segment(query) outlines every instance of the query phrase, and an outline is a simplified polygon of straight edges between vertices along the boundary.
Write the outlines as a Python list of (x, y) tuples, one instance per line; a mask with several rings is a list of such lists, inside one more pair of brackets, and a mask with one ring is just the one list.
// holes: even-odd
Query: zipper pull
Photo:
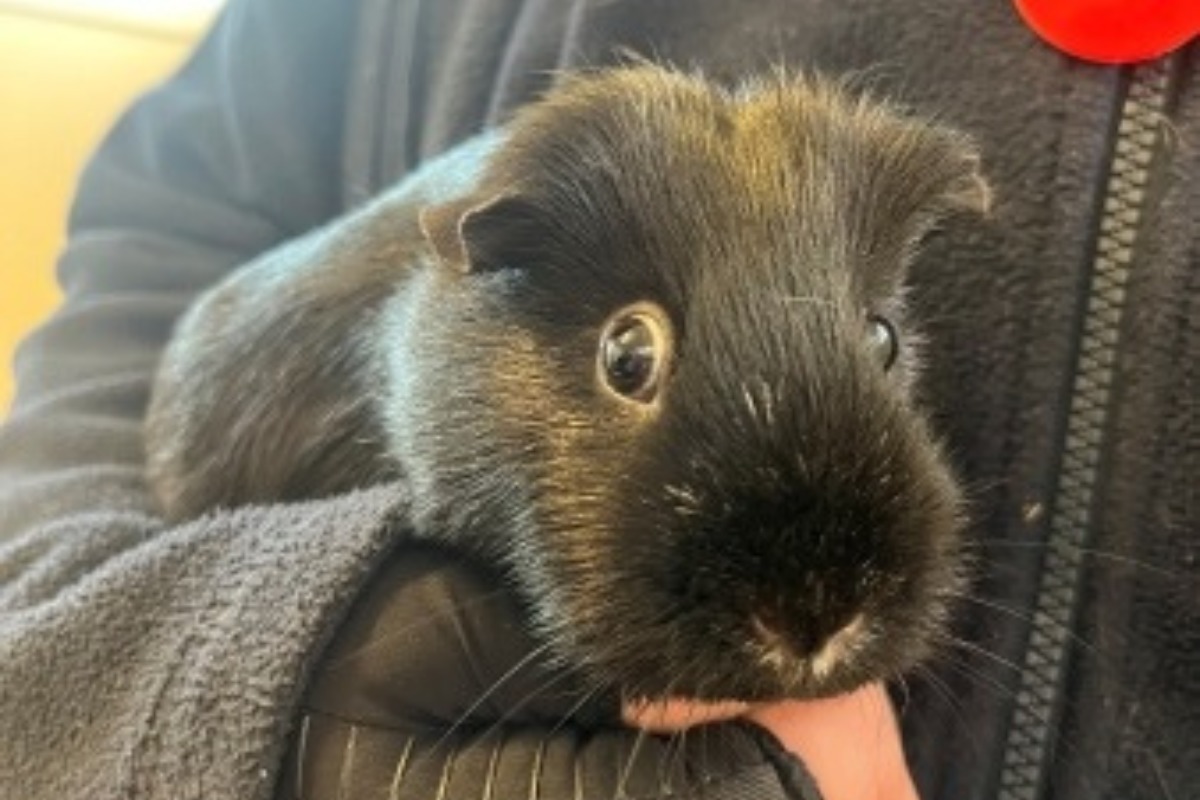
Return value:
[(1028, 26), (1041, 38), (1061, 51), (1084, 60), (1113, 64), (1123, 64), (1154, 59), (1181, 47), (1200, 33), (1200, 0), (1013, 0), (1018, 12)]

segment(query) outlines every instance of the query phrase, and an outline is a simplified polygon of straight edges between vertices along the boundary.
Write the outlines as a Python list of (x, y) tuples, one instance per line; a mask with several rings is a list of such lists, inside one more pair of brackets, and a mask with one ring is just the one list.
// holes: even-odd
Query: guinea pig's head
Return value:
[(695, 77), (644, 66), (568, 79), (545, 99), (518, 113), (476, 193), (425, 212), (422, 221), (435, 265), (418, 283), (406, 325), (404, 420), (398, 440), (426, 518), (504, 560), (558, 654), (629, 696), (756, 700), (831, 694), (903, 670), (928, 651), (960, 582), (961, 497), (945, 457), (911, 393), (919, 340), (904, 314), (904, 270), (921, 235), (948, 210), (986, 202), (976, 154), (966, 139), (809, 78), (776, 76), (727, 92)]

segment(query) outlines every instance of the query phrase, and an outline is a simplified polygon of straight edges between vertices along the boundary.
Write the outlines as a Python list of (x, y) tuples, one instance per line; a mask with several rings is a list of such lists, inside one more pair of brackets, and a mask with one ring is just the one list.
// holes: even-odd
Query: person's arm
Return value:
[[(23, 344), (17, 360), (18, 398), (0, 437), (0, 797), (269, 798), (313, 652), (391, 543), (387, 519), (401, 504), (389, 491), (309, 505), (218, 514), (186, 527), (165, 530), (143, 480), (142, 417), (153, 370), (174, 321), (200, 289), (261, 251), (338, 213), (344, 58), (356, 20), (344, 4), (285, 0), (234, 0), (200, 50), (176, 77), (135, 105), (103, 144), (82, 179), (59, 272), (66, 299), (55, 315)], [(39, 269), (43, 265), (9, 264), (6, 269)]]
[[(370, 800), (500, 800), (504, 798), (674, 800), (821, 799), (810, 776), (779, 741), (747, 722), (730, 722), (668, 735), (651, 735), (621, 725), (615, 697), (594, 693), (580, 677), (535, 657), (539, 646), (521, 624), (521, 607), (490, 575), (433, 548), (413, 548), (389, 560), (358, 601), (314, 672), (280, 797), (307, 800), (336, 797)], [(829, 794), (829, 800), (866, 800), (871, 794)], [(422, 658), (397, 658), (395, 653), (416, 651)], [(879, 795), (893, 800), (909, 795)]]

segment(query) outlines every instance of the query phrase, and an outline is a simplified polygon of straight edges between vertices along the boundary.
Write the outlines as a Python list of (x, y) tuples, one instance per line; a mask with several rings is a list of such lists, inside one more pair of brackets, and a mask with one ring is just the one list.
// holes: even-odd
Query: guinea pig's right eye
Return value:
[(636, 308), (617, 314), (606, 327), (601, 337), (598, 362), (600, 377), (605, 386), (620, 397), (640, 403), (649, 404), (657, 396), (665, 371), (670, 339), (667, 327), (659, 315), (644, 308)]

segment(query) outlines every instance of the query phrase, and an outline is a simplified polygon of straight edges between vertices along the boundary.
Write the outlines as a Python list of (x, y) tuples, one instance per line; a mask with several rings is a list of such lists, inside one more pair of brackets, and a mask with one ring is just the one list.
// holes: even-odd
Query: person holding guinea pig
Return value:
[[(1018, 798), (1180, 797), (1200, 782), (1198, 673), (1194, 588), (1198, 583), (1197, 327), (1200, 100), (1195, 43), (1124, 67), (1085, 63), (1045, 45), (1004, 0), (858, 0), (833, 6), (811, 0), (355, 0), (232, 0), (186, 66), (124, 114), (82, 176), (59, 269), (65, 302), (20, 350), (17, 401), (0, 434), (0, 720), (0, 795), (7, 797), (265, 798)], [(695, 243), (722, 242), (744, 275), (761, 266), (770, 241), (804, 240), (802, 271), (910, 257), (904, 289), (886, 270), (856, 272), (847, 287), (888, 286), (851, 345), (811, 335), (796, 345), (801, 367), (864, 358), (851, 392), (830, 377), (786, 397), (846, 397), (846, 407), (804, 406), (818, 420), (860, 410), (838, 438), (817, 424), (788, 434), (798, 453), (823, 443), (827, 473), (866, 476), (853, 501), (926, 520), (912, 494), (887, 493), (886, 402), (849, 409), (864, 388), (897, 384), (927, 413), (930, 439), (905, 451), (926, 478), (944, 460), (962, 488), (962, 572), (929, 580), (947, 604), (945, 619), (926, 620), (903, 590), (890, 595), (933, 643), (914, 667), (823, 700), (641, 701), (598, 689), (536, 636), (538, 611), (475, 557), (407, 534), (422, 496), (419, 473), (291, 502), (222, 504), (176, 518), (164, 511), (147, 468), (145, 424), (155, 381), (179, 322), (206, 291), (277, 262), (319, 263), (329, 241), (358, 248), (357, 228), (394, 186), (467, 152), (478, 133), (535, 116), (568, 73), (641, 63), (631, 52), (732, 90), (721, 102), (749, 102), (782, 74), (820, 73), (864, 104), (822, 118), (841, 131), (806, 156), (839, 169), (794, 185), (796, 227), (691, 227), (658, 250), (666, 263)], [(447, 265), (473, 269), (529, 219), (528, 209), (502, 192), (465, 205), (434, 203), (411, 226)], [(640, 306), (606, 329), (601, 364), (634, 398), (644, 385), (635, 357), (651, 344), (691, 337)], [(733, 142), (728, 116), (679, 88), (645, 101), (608, 142), (634, 141), (631, 120), (667, 120), (655, 148), (688, 140), (669, 120), (691, 109)], [(664, 198), (638, 207), (649, 215), (672, 207), (665, 188), (718, 186), (686, 162), (660, 160), (616, 173)], [(848, 614), (812, 633), (842, 653), (861, 646), (870, 622)], [(883, 582), (923, 564), (922, 526), (873, 575)], [(620, 602), (652, 619), (655, 609), (631, 583), (627, 596), (592, 593), (576, 616)], [(864, 198), (886, 198), (866, 240), (829, 239), (831, 231), (854, 229)], [(689, 669), (719, 673), (727, 638), (715, 628)], [(650, 223), (579, 249), (591, 256), (641, 244)], [(323, 409), (315, 404), (273, 433), (280, 454)], [(174, 424), (223, 401), (200, 379)], [(751, 204), (731, 192), (722, 220), (790, 184), (777, 169)], [(924, 169), (869, 158), (915, 146), (929, 141)], [(782, 413), (784, 395), (747, 392), (755, 420)], [(921, 200), (985, 213), (895, 211), (922, 184)], [(828, 298), (784, 289), (798, 313), (824, 313)], [(348, 389), (320, 369), (294, 393)], [(898, 118), (931, 120), (925, 134), (899, 135)], [(712, 384), (751, 363), (745, 356), (714, 367)], [(531, 395), (509, 375), (495, 402)], [(780, 624), (762, 609), (753, 619), (768, 640)], [(485, 270), (499, 298), (522, 287)], [(840, 170), (865, 163), (891, 164), (848, 180)], [(540, 409), (557, 414), (575, 400), (565, 391)], [(588, 107), (577, 87), (555, 113)], [(823, 595), (839, 596), (835, 559)], [(237, 347), (232, 331), (213, 339), (213, 348)], [(564, 136), (568, 153), (595, 128)], [(522, 355), (517, 341), (497, 358)]]

